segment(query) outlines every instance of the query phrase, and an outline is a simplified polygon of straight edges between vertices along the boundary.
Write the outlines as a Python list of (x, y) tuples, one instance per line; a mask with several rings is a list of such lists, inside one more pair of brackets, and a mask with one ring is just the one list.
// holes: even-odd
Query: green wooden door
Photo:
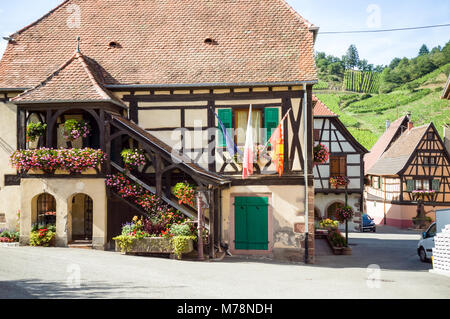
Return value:
[(268, 250), (268, 197), (235, 197), (235, 249), (240, 250)]

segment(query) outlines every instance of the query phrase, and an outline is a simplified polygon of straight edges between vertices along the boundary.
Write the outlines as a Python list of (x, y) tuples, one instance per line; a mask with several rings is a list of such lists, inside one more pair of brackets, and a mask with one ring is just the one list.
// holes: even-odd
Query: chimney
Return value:
[(385, 124), (385, 128), (387, 131), (390, 126), (390, 124), (391, 124), (389, 120), (386, 120)]
[(410, 131), (413, 127), (413, 122), (409, 121), (408, 124), (408, 131)]

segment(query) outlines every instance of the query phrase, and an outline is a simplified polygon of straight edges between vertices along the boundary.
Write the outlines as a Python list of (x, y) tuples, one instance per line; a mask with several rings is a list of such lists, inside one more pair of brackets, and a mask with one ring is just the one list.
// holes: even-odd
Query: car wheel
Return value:
[(427, 262), (427, 259), (425, 250), (422, 246), (419, 250), (418, 255), (419, 253), (419, 257), (422, 262)]
[(374, 226), (373, 230), (374, 234), (376, 232), (376, 228)]

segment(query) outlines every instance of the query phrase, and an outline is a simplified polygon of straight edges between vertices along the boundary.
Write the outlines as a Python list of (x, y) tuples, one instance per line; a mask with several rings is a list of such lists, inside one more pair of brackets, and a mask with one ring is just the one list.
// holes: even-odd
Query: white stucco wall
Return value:
[(5, 186), (4, 181), (4, 174), (15, 174), (16, 170), (10, 166), (10, 155), (17, 147), (17, 129), (16, 125), (17, 121), (17, 107), (13, 104), (0, 102), (0, 214), (4, 214), (6, 219), (6, 223), (0, 223), (0, 228), (4, 227), (12, 230), (15, 229), (18, 220), (17, 215), (20, 208), (19, 186)]

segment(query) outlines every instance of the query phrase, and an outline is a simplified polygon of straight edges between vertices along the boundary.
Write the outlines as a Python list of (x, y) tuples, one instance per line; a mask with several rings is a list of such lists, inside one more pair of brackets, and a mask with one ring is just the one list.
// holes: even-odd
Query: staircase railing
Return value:
[[(184, 205), (179, 204), (175, 198), (169, 198), (164, 195), (158, 195), (164, 202), (173, 207), (185, 215), (197, 221), (197, 213), (194, 209)], [(133, 175), (128, 171), (121, 167), (117, 164), (111, 161), (110, 163), (113, 168), (119, 172), (123, 174), (131, 180), (156, 196), (156, 187), (150, 186)], [(207, 219), (204, 226), (209, 230), (209, 224)]]

